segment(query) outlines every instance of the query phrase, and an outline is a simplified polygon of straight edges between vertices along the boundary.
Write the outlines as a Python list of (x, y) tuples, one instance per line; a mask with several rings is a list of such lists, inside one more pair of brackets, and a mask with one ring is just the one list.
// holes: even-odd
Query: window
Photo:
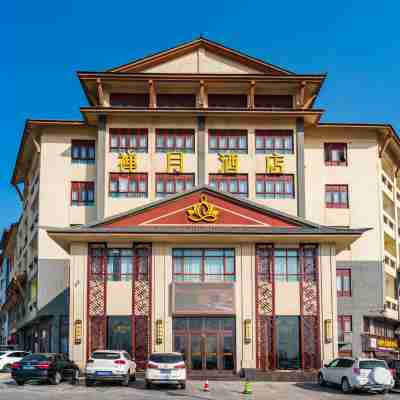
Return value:
[(349, 208), (348, 199), (348, 185), (325, 185), (326, 207), (328, 208)]
[(235, 174), (231, 175), (223, 174), (209, 174), (209, 185), (213, 188), (219, 191), (226, 192), (237, 195), (243, 197), (248, 197), (248, 178), (247, 174)]
[(173, 249), (172, 255), (173, 257), (173, 275), (175, 281), (209, 282), (212, 281), (235, 281), (235, 253), (234, 249)]
[(293, 96), (289, 95), (255, 95), (254, 99), (256, 108), (293, 108)]
[(284, 154), (294, 154), (293, 131), (279, 131), (274, 130), (270, 131), (266, 130), (255, 130), (256, 149), (256, 153), (270, 154), (274, 152)]
[(148, 93), (110, 93), (110, 105), (116, 107), (136, 107), (145, 108), (149, 107), (149, 97)]
[(156, 129), (156, 152), (168, 152), (177, 151), (189, 153), (193, 153), (195, 148), (195, 137), (194, 130), (190, 129)]
[(83, 162), (87, 163), (95, 161), (95, 141), (89, 140), (72, 140), (71, 145), (71, 157), (73, 162)]
[(208, 107), (211, 108), (247, 108), (247, 101), (248, 103), (247, 95), (243, 94), (244, 95), (238, 94), (208, 94)]
[(195, 94), (157, 94), (157, 107), (174, 108), (196, 108), (196, 98)]
[(142, 198), (147, 197), (148, 180), (147, 173), (110, 173), (109, 192), (112, 197), (133, 197)]
[(259, 198), (277, 199), (290, 198), (294, 198), (294, 175), (268, 174), (256, 174), (256, 196)]
[(74, 181), (76, 182), (71, 182), (71, 205), (90, 205), (94, 204), (94, 182), (78, 182)]
[(148, 152), (148, 129), (140, 129), (136, 128), (132, 129), (122, 128), (121, 129), (111, 128), (110, 131), (110, 152), (124, 152), (128, 151), (143, 152)]
[(337, 277), (337, 296), (340, 297), (351, 297), (351, 269), (337, 269), (336, 273)]
[(195, 181), (195, 174), (178, 174), (156, 173), (156, 197), (164, 197), (176, 193), (180, 193), (189, 190), (194, 187)]
[(247, 131), (243, 130), (209, 130), (209, 152), (211, 153), (226, 152), (247, 153), (248, 144), (247, 141)]
[(274, 259), (275, 279), (279, 281), (299, 281), (299, 254), (298, 249), (276, 248), (274, 251)]
[(332, 166), (347, 166), (347, 143), (325, 143), (324, 146), (325, 161), (325, 165)]
[(352, 316), (346, 315), (342, 315), (338, 316), (338, 341), (343, 342), (345, 341), (345, 333), (351, 333), (352, 331)]

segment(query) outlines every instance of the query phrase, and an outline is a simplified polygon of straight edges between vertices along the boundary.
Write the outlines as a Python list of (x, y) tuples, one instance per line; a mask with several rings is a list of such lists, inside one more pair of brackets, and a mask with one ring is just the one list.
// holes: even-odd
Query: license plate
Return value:
[(98, 371), (97, 370), (96, 375), (103, 376), (108, 376), (112, 375), (112, 372), (110, 371)]
[(165, 374), (169, 374), (173, 371), (170, 369), (160, 369), (160, 373)]
[(35, 368), (31, 366), (23, 366), (22, 369), (25, 370), (32, 370)]

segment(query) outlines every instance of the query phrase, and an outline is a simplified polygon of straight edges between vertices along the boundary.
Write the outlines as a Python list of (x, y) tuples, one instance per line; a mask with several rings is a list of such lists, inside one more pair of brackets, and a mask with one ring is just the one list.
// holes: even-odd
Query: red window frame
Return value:
[[(156, 152), (164, 152), (177, 151), (189, 153), (193, 153), (195, 150), (195, 131), (192, 129), (156, 129)], [(184, 145), (183, 147), (177, 145), (177, 138), (182, 138)], [(172, 146), (167, 146), (168, 138), (172, 138)], [(162, 141), (162, 145), (158, 144)]]
[[(147, 197), (148, 193), (148, 173), (110, 173), (109, 180), (109, 194), (114, 195), (130, 197)], [(120, 191), (120, 178), (128, 178), (128, 190), (124, 191)], [(131, 182), (136, 182), (136, 186), (137, 190), (132, 192), (131, 187)], [(140, 183), (145, 183), (145, 191), (140, 191)], [(116, 182), (117, 190), (113, 190), (113, 183)]]
[[(273, 199), (291, 198), (295, 198), (294, 175), (292, 174), (256, 174), (256, 195), (257, 197)], [(277, 186), (276, 183), (283, 183), (284, 192), (279, 192), (276, 190)], [(272, 183), (273, 189), (271, 192), (267, 191), (267, 183)], [(259, 191), (259, 185), (262, 181), (264, 191)], [(292, 190), (289, 192), (287, 184), (290, 183)]]
[[(148, 152), (148, 128), (110, 128), (109, 135), (109, 148), (111, 152), (135, 151), (136, 152)], [(130, 139), (131, 135), (136, 137), (136, 145), (132, 147)], [(145, 138), (145, 145), (141, 146), (140, 143), (140, 139), (143, 135)], [(114, 145), (113, 141), (114, 137), (116, 140), (116, 145)], [(124, 137), (125, 145), (122, 141)]]
[[(232, 182), (236, 182), (237, 191), (226, 190), (226, 192), (236, 195), (244, 197), (248, 197), (249, 190), (248, 185), (248, 174), (209, 174), (209, 185), (213, 187), (219, 191), (224, 191), (220, 184), (225, 183), (228, 188), (232, 187), (231, 186)], [(246, 192), (242, 192), (239, 190), (241, 182), (246, 182)]]
[[(208, 140), (209, 152), (212, 153), (232, 151), (234, 152), (247, 154), (248, 150), (248, 134), (247, 130), (213, 129), (209, 129)], [(246, 146), (244, 147), (240, 147), (240, 137), (244, 137)], [(221, 147), (222, 139), (226, 139), (226, 147)], [(231, 140), (235, 139), (235, 145), (231, 147)], [(216, 146), (213, 145), (214, 139)]]
[[(231, 282), (235, 281), (236, 277), (235, 248), (174, 248), (172, 252), (172, 262), (173, 280), (179, 282), (184, 282), (186, 279), (175, 279), (180, 276), (197, 277), (199, 280), (194, 280), (188, 279), (189, 282), (216, 282), (227, 281)], [(176, 272), (175, 268), (177, 259), (182, 259), (182, 266), (185, 265), (185, 258), (201, 258), (200, 273), (186, 273), (182, 267), (182, 272)], [(205, 262), (207, 258), (220, 258), (223, 257), (224, 266), (224, 270), (223, 274), (214, 274), (206, 273), (205, 266)], [(191, 252), (189, 251), (201, 252), (201, 255), (181, 255), (177, 256), (173, 254), (177, 251), (183, 251)], [(233, 258), (233, 272), (227, 272), (227, 258)], [(223, 256), (214, 256), (206, 255), (206, 251), (213, 251), (218, 250), (223, 252)], [(222, 277), (225, 279), (210, 279), (212, 280), (205, 279), (209, 276), (216, 277)], [(227, 251), (232, 252), (233, 250), (233, 255), (227, 255)]]
[[(90, 181), (72, 181), (71, 184), (71, 194), (70, 192), (71, 205), (90, 205), (94, 204), (95, 200), (95, 183)], [(77, 193), (77, 197), (78, 198), (74, 199), (74, 193)], [(87, 199), (84, 198), (84, 193), (87, 193)], [(89, 193), (91, 193), (90, 200), (89, 197)]]
[[(195, 174), (168, 173), (156, 173), (156, 196), (160, 197), (162, 196), (166, 196), (178, 193), (177, 188), (177, 182), (182, 182), (184, 186), (183, 192), (189, 190), (195, 186)], [(167, 185), (171, 180), (173, 184), (173, 191), (167, 191)], [(161, 183), (163, 187), (163, 191), (159, 191), (159, 186)]]
[[(351, 332), (353, 331), (352, 326), (352, 316), (350, 315), (339, 315), (338, 318), (338, 341), (344, 342), (344, 333), (347, 332)], [(351, 330), (345, 330), (345, 326), (349, 323), (350, 325)]]
[[(255, 130), (255, 145), (256, 153), (271, 153), (294, 154), (294, 138), (293, 131), (289, 130)], [(290, 146), (280, 148), (276, 146), (278, 137), (280, 139), (285, 138), (290, 140)], [(272, 146), (268, 143), (271, 138), (272, 140)], [(257, 145), (261, 142), (261, 146)]]
[[(71, 159), (74, 161), (95, 161), (95, 141), (93, 140), (72, 140), (71, 143)], [(82, 148), (85, 148), (86, 152), (86, 156), (83, 156), (82, 152)]]
[[(351, 270), (350, 268), (339, 268), (336, 270), (337, 282), (337, 296), (340, 297), (351, 297), (352, 293), (352, 289)], [(348, 285), (348, 289), (343, 289), (345, 288), (344, 281), (346, 279), (348, 279), (349, 284)]]
[[(325, 185), (325, 203), (327, 208), (349, 208), (349, 198), (348, 185), (344, 185), (328, 184), (329, 185)], [(329, 193), (338, 193), (339, 195), (339, 202), (332, 201), (332, 196), (329, 200)], [(342, 193), (346, 193), (346, 201), (342, 201)]]
[[(347, 166), (348, 164), (348, 160), (347, 143), (324, 143), (324, 155), (325, 165), (330, 166)], [(341, 150), (344, 152), (344, 156), (345, 160), (332, 160), (332, 151), (335, 150)]]

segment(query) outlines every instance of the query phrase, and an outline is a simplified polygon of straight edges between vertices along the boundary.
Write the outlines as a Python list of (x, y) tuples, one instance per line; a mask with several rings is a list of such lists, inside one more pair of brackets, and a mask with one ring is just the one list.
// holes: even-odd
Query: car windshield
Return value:
[(101, 352), (97, 352), (93, 353), (91, 358), (93, 359), (108, 360), (115, 360), (120, 358), (120, 354), (119, 353)]
[(152, 354), (149, 359), (151, 361), (157, 363), (176, 363), (184, 361), (182, 355), (174, 354)]
[(387, 368), (387, 365), (385, 361), (381, 360), (367, 360), (365, 361), (360, 361), (359, 364), (359, 368), (361, 369), (365, 369), (370, 370), (378, 367), (383, 368)]
[(26, 356), (21, 360), (24, 362), (37, 362), (48, 361), (50, 357), (48, 355), (40, 354), (34, 354)]

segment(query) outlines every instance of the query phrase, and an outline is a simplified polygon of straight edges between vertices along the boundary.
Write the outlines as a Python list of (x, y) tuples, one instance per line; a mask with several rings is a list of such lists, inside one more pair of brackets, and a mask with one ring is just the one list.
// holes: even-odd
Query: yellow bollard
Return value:
[(251, 384), (249, 380), (246, 380), (244, 386), (243, 394), (252, 394), (252, 389)]

